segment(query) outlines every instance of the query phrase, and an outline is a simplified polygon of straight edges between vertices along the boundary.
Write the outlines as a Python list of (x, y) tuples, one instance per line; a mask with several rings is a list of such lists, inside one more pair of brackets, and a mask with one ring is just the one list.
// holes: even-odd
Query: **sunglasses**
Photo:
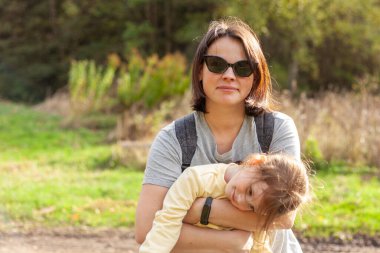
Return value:
[[(229, 63), (224, 59), (220, 57), (216, 56), (205, 55), (204, 58), (207, 67), (209, 71), (214, 73), (221, 74), (225, 72), (231, 66), (233, 70), (235, 75), (241, 77), (246, 77), (250, 76), (253, 72), (252, 66), (248, 60), (244, 60), (233, 63), (233, 64)], [(256, 67), (258, 63), (254, 63), (254, 67)]]

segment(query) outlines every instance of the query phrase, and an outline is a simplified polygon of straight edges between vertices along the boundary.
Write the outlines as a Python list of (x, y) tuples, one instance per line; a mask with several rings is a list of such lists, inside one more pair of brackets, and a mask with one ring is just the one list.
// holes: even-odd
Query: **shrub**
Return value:
[(179, 54), (169, 54), (160, 59), (159, 59), (157, 55), (153, 55), (144, 60), (137, 51), (132, 51), (127, 67), (121, 69), (118, 81), (118, 97), (121, 103), (129, 109), (134, 103), (141, 103), (144, 107), (151, 108), (157, 105), (164, 100), (179, 95), (183, 95), (189, 86), (189, 76), (186, 72), (187, 68), (185, 58)]
[(109, 96), (110, 88), (112, 85), (116, 70), (115, 66), (111, 64), (105, 67), (101, 66), (97, 66), (93, 60), (85, 60), (77, 61), (73, 60), (71, 64), (69, 75), (69, 87), (72, 110), (77, 114), (85, 113), (99, 110), (104, 108), (109, 101)]
[(303, 152), (305, 156), (307, 161), (310, 161), (312, 166), (316, 169), (323, 169), (325, 166), (325, 164), (322, 152), (320, 149), (318, 142), (314, 137), (309, 136), (305, 141), (304, 144), (304, 150)]

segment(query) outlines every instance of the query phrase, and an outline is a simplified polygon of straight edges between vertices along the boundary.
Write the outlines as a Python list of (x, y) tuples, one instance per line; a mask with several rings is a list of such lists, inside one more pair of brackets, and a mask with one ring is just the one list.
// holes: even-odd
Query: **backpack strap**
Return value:
[(182, 163), (181, 167), (183, 172), (186, 168), (190, 166), (193, 157), (195, 153), (197, 142), (197, 136), (195, 122), (195, 118), (193, 112), (175, 121), (175, 130), (177, 139), (179, 142), (182, 152)]
[[(195, 118), (193, 112), (175, 121), (175, 130), (176, 136), (181, 148), (182, 154), (182, 164), (181, 166), (182, 172), (188, 167), (190, 166), (193, 157), (195, 153), (197, 142), (197, 136), (195, 122)], [(261, 147), (262, 152), (268, 153), (269, 149), (271, 143), (274, 130), (274, 117), (272, 112), (264, 112), (254, 118), (256, 126), (256, 131), (259, 143)]]
[(269, 149), (271, 143), (274, 130), (274, 117), (272, 112), (264, 112), (259, 115), (255, 117), (254, 116), (256, 127), (256, 131), (259, 143), (261, 147), (263, 153), (268, 153)]

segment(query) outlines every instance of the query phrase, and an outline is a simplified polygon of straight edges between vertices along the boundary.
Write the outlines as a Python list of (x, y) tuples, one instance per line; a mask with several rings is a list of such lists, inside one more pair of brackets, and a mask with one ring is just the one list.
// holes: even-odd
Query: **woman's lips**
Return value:
[(238, 91), (238, 88), (237, 88), (230, 86), (218, 86), (217, 89), (227, 91)]

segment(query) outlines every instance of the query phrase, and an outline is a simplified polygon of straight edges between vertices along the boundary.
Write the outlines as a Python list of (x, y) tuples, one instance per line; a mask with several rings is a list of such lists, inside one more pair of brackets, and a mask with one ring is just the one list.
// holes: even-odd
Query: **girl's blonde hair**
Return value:
[(300, 205), (309, 201), (311, 194), (310, 192), (309, 173), (308, 167), (304, 163), (300, 161), (285, 155), (275, 154), (271, 155), (254, 155), (250, 156), (243, 162), (242, 166), (256, 166), (255, 171), (259, 173), (253, 184), (259, 181), (265, 182), (269, 187), (264, 192), (259, 208), (255, 211), (260, 214), (263, 214), (265, 220), (263, 223), (262, 230), (267, 230), (276, 218), (289, 212), (297, 209)]

